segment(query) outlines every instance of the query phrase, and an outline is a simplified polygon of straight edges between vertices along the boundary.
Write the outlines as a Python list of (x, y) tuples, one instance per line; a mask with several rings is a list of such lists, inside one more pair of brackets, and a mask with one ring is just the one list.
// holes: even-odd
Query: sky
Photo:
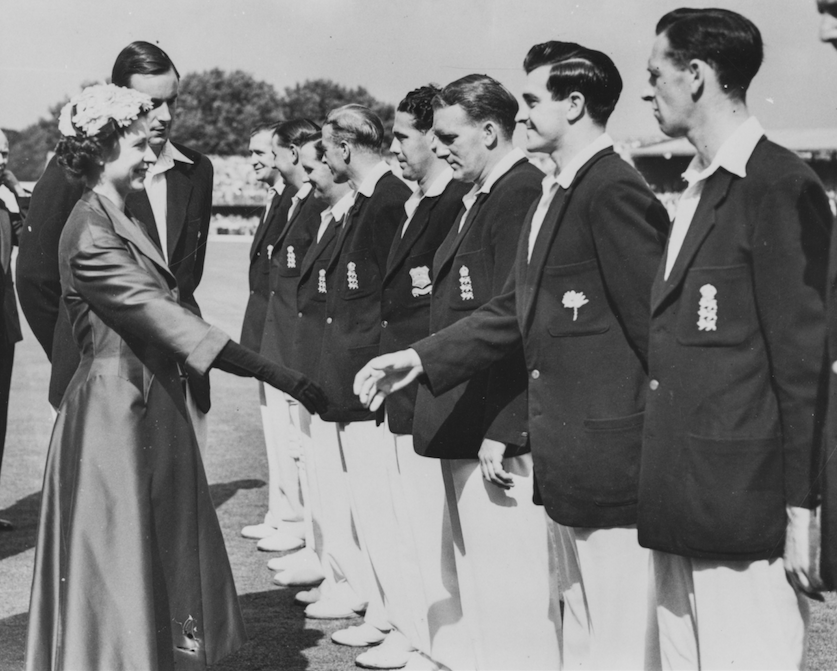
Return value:
[[(0, 127), (20, 129), (46, 115), (49, 106), (78, 91), (82, 82), (107, 78), (119, 50), (137, 38), (158, 43), (170, 56), (182, 74), (214, 68), (243, 70), (274, 85), (281, 94), (284, 88), (311, 78), (329, 78), (347, 86), (364, 86), (377, 98), (396, 104), (410, 89), (431, 82), (442, 85), (471, 72), (495, 76), (519, 96), (524, 79), (521, 63), (531, 45), (551, 39), (573, 41), (609, 53), (622, 74), (625, 89), (608, 128), (617, 140), (659, 135), (647, 104), (640, 99), (647, 77), (645, 69), (658, 18), (681, 4), (670, 0), (144, 0), (3, 0), (3, 22), (0, 28)], [(817, 40), (819, 18), (814, 0), (686, 0), (689, 7), (719, 6), (743, 13), (760, 28), (765, 44), (765, 62), (749, 90), (750, 108), (766, 128), (812, 128), (837, 126), (837, 52)]]

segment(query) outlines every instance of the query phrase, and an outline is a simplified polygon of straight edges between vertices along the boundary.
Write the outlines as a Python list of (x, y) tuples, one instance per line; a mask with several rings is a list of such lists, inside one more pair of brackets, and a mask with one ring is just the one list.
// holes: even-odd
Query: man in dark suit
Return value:
[[(144, 224), (149, 235), (163, 251), (177, 280), (181, 304), (200, 315), (194, 294), (202, 276), (212, 199), (213, 167), (204, 155), (168, 140), (176, 110), (179, 74), (167, 54), (154, 44), (138, 41), (127, 46), (116, 59), (112, 73), (112, 83), (142, 91), (152, 97), (155, 107), (148, 115), (150, 126), (149, 142), (158, 159), (146, 180), (146, 190), (129, 196), (126, 202), (127, 209)], [(60, 300), (61, 292), (58, 270), (58, 242), (65, 222), (83, 190), (81, 185), (69, 181), (54, 157), (33, 191), (27, 223), (22, 233), (17, 268), (18, 292), (23, 312), (52, 364), (49, 399), (56, 409), (78, 364), (79, 357), (68, 319)], [(205, 444), (205, 426), (203, 416), (210, 406), (208, 377), (189, 380), (189, 402), (200, 444)]]
[[(250, 161), (257, 180), (268, 187), (268, 199), (252, 242), (250, 251), (249, 282), (250, 292), (242, 325), (241, 344), (255, 351), (260, 351), (270, 293), (270, 271), (273, 246), (287, 222), (287, 215), (298, 186), (284, 183), (275, 163), (273, 144), (274, 125), (257, 126), (252, 130), (249, 145)], [(302, 503), (295, 471), (288, 475), (288, 482), (283, 481), (279, 456), (273, 448), (281, 437), (276, 435), (275, 424), (268, 410), (264, 385), (259, 382), (260, 407), (269, 467), (268, 510), (262, 523), (245, 526), (241, 532), (244, 537), (260, 541), (275, 535), (281, 527), (283, 536), (288, 537), (286, 523), (299, 527), (302, 520)], [(295, 538), (297, 548), (302, 545), (302, 540)]]
[[(479, 668), (552, 668), (560, 665), (558, 595), (551, 587), (547, 524), (542, 512), (533, 506), (532, 456), (529, 452), (526, 407), (526, 371), (520, 346), (502, 354), (487, 370), (468, 372), (435, 399), (425, 388), (419, 388), (413, 426), (414, 445), (420, 454), (441, 459), (448, 503), (454, 522), (455, 553), (464, 617), (472, 628)], [(463, 200), (464, 210), (435, 255), (430, 331), (438, 331), (460, 321), (501, 292), (514, 262), (514, 251), (526, 214), (539, 195), (542, 175), (511, 142), (519, 104), (497, 81), (482, 75), (469, 75), (446, 86), (434, 101), (435, 151), (450, 163), (455, 179), (474, 183)], [(496, 575), (514, 575), (502, 588), (484, 588)]]
[[(375, 416), (359, 403), (352, 392), (354, 374), (364, 361), (378, 351), (381, 331), (381, 283), (386, 271), (386, 262), (410, 188), (393, 174), (381, 155), (384, 130), (381, 120), (368, 108), (358, 105), (347, 105), (330, 111), (323, 128), (324, 159), (337, 182), (348, 182), (355, 191), (355, 200), (338, 233), (331, 258), (325, 269), (326, 295), (326, 323), (317, 378), (329, 397), (330, 410), (321, 417), (334, 425), (329, 444), (317, 442), (319, 448), (343, 454), (352, 502), (352, 513), (364, 555), (368, 562), (370, 580), (363, 596), (369, 601), (365, 622), (383, 632), (392, 628), (382, 604), (388, 589), (404, 589), (390, 545), (398, 531), (391, 503), (381, 483), (386, 481), (386, 460), (395, 458), (384, 428), (376, 425)], [(305, 609), (308, 615), (334, 614), (325, 598)]]
[[(424, 459), (415, 453), (411, 436), (416, 391), (408, 389), (387, 399), (386, 424), (395, 458), (386, 462), (392, 469), (382, 487), (389, 487), (399, 523), (398, 536), (390, 541), (399, 551), (406, 589), (388, 595), (387, 614), (399, 635), (407, 638), (411, 646), (447, 668), (471, 668), (474, 664), (473, 650), (463, 621), (453, 553), (450, 519), (446, 504), (443, 478), (438, 460)], [(450, 166), (432, 152), (433, 99), (440, 89), (429, 85), (409, 92), (396, 108), (391, 149), (402, 170), (402, 177), (416, 183), (417, 188), (407, 201), (387, 259), (386, 272), (382, 280), (381, 311), (382, 326), (380, 352), (396, 351), (429, 334), (433, 255), (455, 222), (470, 184), (455, 181)], [(409, 662), (404, 646), (396, 649), (386, 640), (383, 645), (362, 653), (356, 660), (361, 667), (396, 667)], [(333, 633), (332, 640), (349, 645), (367, 645), (381, 640), (381, 633), (364, 625)]]
[[(648, 552), (638, 546), (635, 524), (639, 457), (646, 378), (650, 287), (659, 262), (668, 221), (665, 211), (636, 172), (615, 153), (604, 127), (621, 93), (621, 77), (608, 56), (572, 43), (550, 42), (532, 47), (523, 64), (528, 76), (523, 96), (527, 106), (517, 118), (526, 124), (528, 150), (549, 153), (557, 170), (543, 180), (541, 199), (529, 212), (519, 240), (514, 270), (502, 294), (469, 317), (413, 346), (432, 392), (441, 392), (523, 345), (529, 376), (529, 431), (539, 495), (561, 538), (564, 597), (564, 662), (567, 667), (642, 669), (653, 665), (654, 656), (647, 658), (648, 620)], [(502, 464), (486, 463), (489, 478), (502, 479)], [(370, 364), (368, 373), (397, 363), (383, 358)]]
[(820, 180), (797, 156), (767, 140), (757, 120), (749, 114), (745, 94), (763, 59), (762, 38), (756, 26), (738, 13), (715, 9), (679, 9), (666, 14), (656, 26), (657, 36), (648, 62), (649, 84), (645, 94), (663, 133), (689, 139), (697, 153), (684, 176), (688, 186), (679, 201), (664, 260), (652, 289), (649, 352), (649, 392), (646, 410), (638, 514), (640, 544), (652, 548), (663, 663), (679, 668), (802, 668), (808, 608), (800, 593), (812, 589), (808, 532), (816, 489), (824, 394), (825, 299), (831, 212)]

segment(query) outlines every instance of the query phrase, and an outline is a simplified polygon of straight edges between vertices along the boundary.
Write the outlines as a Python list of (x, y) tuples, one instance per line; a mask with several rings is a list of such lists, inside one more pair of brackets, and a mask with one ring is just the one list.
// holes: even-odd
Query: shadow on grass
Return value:
[[(0, 537), (0, 561), (33, 548), (36, 544), (41, 492), (39, 491), (20, 499), (12, 505), (0, 511), (0, 518), (9, 520), (16, 526), (15, 530), (10, 532), (1, 532)], [(258, 479), (244, 479), (223, 483), (217, 483), (210, 485), (210, 495), (215, 507), (218, 508), (230, 499), (240, 490), (259, 488), (265, 486), (265, 481)]]
[[(323, 636), (323, 632), (304, 628), (305, 620), (302, 610), (293, 604), (293, 590), (270, 590), (263, 592), (243, 595), (239, 599), (249, 639), (247, 643), (235, 654), (210, 668), (214, 671), (253, 671), (265, 669), (282, 669), (286, 671), (303, 671), (309, 666), (303, 651), (316, 645)], [(20, 613), (0, 621), (0, 671), (18, 671), (23, 667), (28, 614)]]

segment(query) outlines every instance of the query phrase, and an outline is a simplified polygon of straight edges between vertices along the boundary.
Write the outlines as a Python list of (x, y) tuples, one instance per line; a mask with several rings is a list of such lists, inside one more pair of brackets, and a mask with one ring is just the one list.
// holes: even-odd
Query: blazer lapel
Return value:
[(332, 221), (327, 227), (320, 241), (311, 245), (303, 260), (300, 270), (300, 278), (304, 277), (309, 273), (315, 262), (319, 257), (322, 251), (335, 237), (340, 227), (340, 222)]
[(725, 198), (733, 178), (732, 174), (721, 169), (710, 177), (705, 185), (697, 208), (668, 279), (664, 278), (665, 268), (668, 251), (668, 242), (652, 289), (651, 310), (653, 316), (667, 296), (681, 284), (694, 257), (705, 239), (715, 224), (717, 208)]
[(180, 237), (185, 227), (187, 208), (193, 186), (188, 174), (192, 165), (176, 162), (174, 167), (166, 173), (167, 211), (166, 233), (167, 241), (167, 251), (169, 259), (171, 259)]
[(284, 224), (274, 243), (274, 247), (278, 246), (299, 216), (301, 211), (313, 192), (313, 188), (304, 198), (298, 201), (293, 213)]
[(176, 281), (159, 249), (148, 236), (140, 222), (130, 219), (108, 200), (97, 196), (99, 202), (112, 222), (117, 235), (129, 241), (135, 246), (158, 267), (161, 273), (175, 285)]
[(268, 208), (267, 217), (263, 215), (254, 235), (254, 239), (251, 245), (250, 254), (250, 261), (253, 261), (256, 253), (260, 247), (263, 239), (269, 229), (272, 220), (279, 208), (280, 201), (282, 196), (276, 193), (267, 207)]
[(157, 228), (156, 222), (146, 190), (142, 191), (128, 195), (126, 199), (126, 207), (134, 217), (138, 219), (153, 242), (162, 250), (162, 247)]
[(389, 277), (408, 255), (415, 243), (427, 228), (434, 207), (439, 202), (440, 196), (424, 197), (419, 204), (412, 220), (402, 238), (400, 232), (406, 220), (406, 215), (399, 227), (387, 261), (387, 268), (386, 277)]
[(335, 244), (335, 252), (330, 260), (326, 272), (330, 272), (338, 262), (344, 243), (349, 231), (352, 227), (356, 218), (358, 218), (363, 207), (368, 197), (358, 193), (353, 204), (344, 217), (337, 233), (337, 240)]

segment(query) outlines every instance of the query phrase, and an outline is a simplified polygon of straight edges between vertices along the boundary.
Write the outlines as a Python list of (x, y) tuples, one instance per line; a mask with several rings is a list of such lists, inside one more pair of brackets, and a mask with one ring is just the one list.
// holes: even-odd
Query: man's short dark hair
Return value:
[(746, 91), (763, 62), (763, 43), (759, 30), (750, 20), (735, 12), (723, 9), (701, 9), (681, 8), (671, 11), (662, 17), (656, 26), (656, 35), (665, 34), (669, 42), (668, 57), (680, 67), (685, 67), (693, 59), (702, 60), (710, 65), (716, 73), (720, 86), (731, 96), (743, 101), (746, 97)]
[(433, 104), (434, 110), (458, 104), (473, 123), (492, 121), (498, 125), (506, 139), (511, 139), (514, 132), (519, 105), (516, 99), (500, 82), (486, 75), (472, 74), (463, 77), (447, 85), (434, 97)]
[(274, 137), (280, 146), (287, 147), (294, 145), (298, 147), (305, 143), (308, 136), (321, 131), (320, 126), (311, 120), (303, 118), (299, 118), (280, 122), (274, 125), (272, 129)]
[(433, 99), (440, 92), (440, 88), (434, 84), (430, 84), (413, 90), (407, 94), (397, 107), (397, 111), (410, 114), (414, 117), (414, 127), (421, 132), (425, 133), (431, 129), (433, 124)]
[(180, 75), (170, 58), (160, 47), (145, 41), (135, 41), (124, 48), (117, 57), (112, 70), (111, 82), (119, 86), (130, 87), (130, 78), (134, 75), (161, 75), (173, 70), (179, 81)]
[(370, 108), (357, 104), (348, 104), (330, 111), (323, 126), (330, 126), (335, 139), (339, 142), (346, 142), (357, 147), (362, 147), (377, 152), (381, 150), (384, 138), (384, 127), (379, 117)]
[(612, 113), (622, 91), (622, 79), (614, 63), (606, 54), (570, 42), (550, 41), (532, 46), (524, 60), (523, 67), (527, 74), (540, 67), (551, 66), (547, 87), (554, 100), (564, 100), (574, 91), (584, 95), (587, 113), (595, 123), (604, 126)]
[(251, 138), (260, 133), (265, 132), (269, 132), (272, 134), (275, 128), (280, 122), (270, 122), (268, 123), (260, 123), (252, 127), (249, 134)]
[(322, 132), (318, 130), (318, 131), (307, 134), (301, 139), (298, 146), (301, 147), (314, 142), (316, 154), (318, 160), (322, 160), (324, 155), (324, 148), (322, 144)]

